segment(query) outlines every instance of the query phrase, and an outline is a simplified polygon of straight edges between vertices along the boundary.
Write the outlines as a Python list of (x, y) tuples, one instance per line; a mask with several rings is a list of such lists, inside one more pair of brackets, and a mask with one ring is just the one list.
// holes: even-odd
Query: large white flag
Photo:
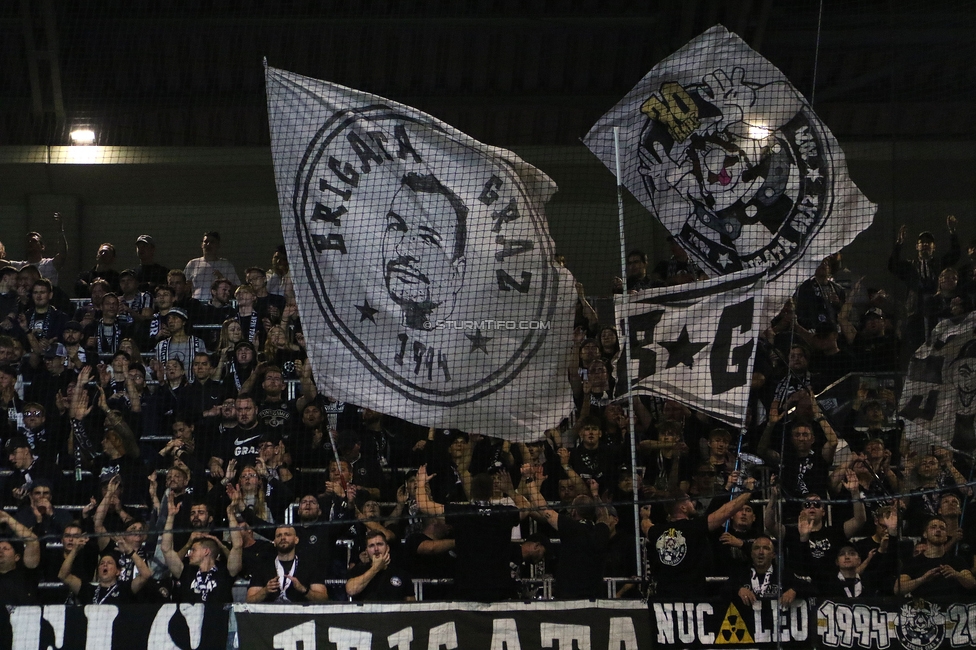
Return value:
[(933, 445), (951, 446), (956, 449), (971, 454), (976, 451), (976, 347), (976, 313), (971, 313), (961, 318), (945, 319), (936, 324), (926, 342), (913, 354), (901, 393), (899, 415), (904, 419), (906, 439), (915, 452), (921, 446)]
[(618, 377), (628, 377), (619, 392), (626, 390), (674, 400), (737, 427), (742, 427), (751, 383), (757, 336), (762, 330), (758, 318), (762, 311), (764, 271), (739, 271), (716, 279), (672, 287), (648, 290), (618, 298), (622, 304), (617, 313), (628, 320), (629, 351), (625, 369), (618, 366)]
[(619, 127), (622, 184), (658, 219), (711, 276), (752, 268), (770, 268), (766, 297), (767, 311), (776, 312), (800, 282), (810, 277), (823, 258), (840, 250), (871, 224), (876, 206), (868, 201), (848, 177), (845, 159), (835, 138), (796, 89), (778, 69), (721, 25), (710, 29), (653, 68), (617, 105), (594, 125), (583, 141), (612, 172), (615, 168), (614, 127)]
[(309, 352), (319, 389), (329, 396), (428, 426), (453, 428), (512, 439), (534, 439), (569, 413), (573, 402), (566, 374), (572, 342), (574, 282), (569, 272), (554, 263), (553, 246), (544, 214), (544, 205), (557, 188), (549, 178), (508, 151), (484, 145), (452, 127), (413, 108), (348, 88), (268, 67), (266, 77), (274, 164), (284, 235)]

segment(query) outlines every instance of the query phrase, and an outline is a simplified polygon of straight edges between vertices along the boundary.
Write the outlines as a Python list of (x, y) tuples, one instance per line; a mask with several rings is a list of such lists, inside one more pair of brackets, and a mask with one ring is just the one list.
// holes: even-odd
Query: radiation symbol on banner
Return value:
[(731, 644), (753, 644), (754, 640), (745, 623), (742, 617), (734, 604), (730, 603), (721, 626), (715, 642), (718, 645)]

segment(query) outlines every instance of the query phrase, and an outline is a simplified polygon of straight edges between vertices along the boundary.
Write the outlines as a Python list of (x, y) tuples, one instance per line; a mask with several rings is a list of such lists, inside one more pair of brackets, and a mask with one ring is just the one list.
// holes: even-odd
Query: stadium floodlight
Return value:
[(73, 145), (79, 146), (94, 145), (96, 135), (93, 130), (85, 128), (81, 128), (70, 131), (70, 138)]

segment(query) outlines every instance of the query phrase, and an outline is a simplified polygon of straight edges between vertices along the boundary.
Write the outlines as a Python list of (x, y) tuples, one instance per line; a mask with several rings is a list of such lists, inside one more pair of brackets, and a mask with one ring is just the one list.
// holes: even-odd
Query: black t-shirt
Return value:
[(220, 452), (216, 455), (226, 463), (236, 458), (238, 471), (246, 465), (253, 465), (257, 456), (261, 436), (268, 431), (262, 424), (259, 423), (251, 429), (245, 429), (238, 427), (228, 430), (220, 442), (217, 448)]
[[(389, 566), (372, 578), (360, 593), (352, 597), (354, 601), (402, 601), (414, 596), (414, 591), (411, 577), (404, 571), (393, 566)], [(369, 569), (371, 565), (362, 563), (349, 570), (348, 580), (365, 574)]]
[[(915, 598), (936, 599), (948, 601), (954, 599), (972, 599), (976, 591), (965, 589), (955, 578), (948, 578), (938, 575), (928, 581), (915, 587), (911, 592), (911, 596)], [(957, 571), (971, 570), (972, 564), (969, 558), (947, 555), (937, 558), (931, 558), (920, 555), (906, 561), (902, 573), (913, 579), (919, 578), (930, 569), (944, 565), (948, 565)]]
[(36, 570), (29, 570), (19, 563), (14, 569), (6, 573), (0, 573), (0, 605), (7, 605), (18, 606), (39, 604), (38, 597), (38, 576)]
[(610, 531), (607, 524), (577, 521), (561, 512), (558, 517), (558, 533), (561, 543), (558, 552), (558, 563), (555, 573), (554, 596), (559, 599), (578, 598), (594, 598), (605, 597), (606, 591), (602, 580), (605, 561), (609, 546)]
[(78, 605), (86, 605), (90, 604), (97, 605), (122, 605), (134, 603), (135, 597), (131, 588), (131, 582), (125, 581), (118, 581), (110, 587), (104, 587), (86, 582), (82, 584), (81, 588), (77, 596)]
[[(281, 561), (284, 576), (294, 575), (305, 589), (310, 589), (313, 584), (324, 584), (324, 577), (319, 566), (307, 558), (299, 557), (296, 553), (297, 566), (293, 567), (293, 561)], [(257, 587), (264, 588), (270, 580), (278, 576), (274, 557), (271, 561), (254, 568), (249, 587)], [(295, 603), (308, 601), (307, 595), (300, 592), (289, 579), (283, 595), (281, 591), (267, 594), (264, 602), (275, 602), (284, 596), (289, 601)], [(294, 567), (294, 574), (290, 573)]]
[(433, 555), (427, 554), (421, 554), (417, 551), (422, 543), (433, 540), (434, 539), (421, 532), (408, 535), (404, 541), (403, 548), (403, 555), (409, 571), (416, 578), (443, 579), (450, 578), (454, 575), (457, 556), (454, 548), (447, 552)]
[(255, 540), (255, 543), (247, 547), (242, 548), (242, 570), (238, 577), (243, 578), (250, 578), (254, 571), (255, 567), (268, 563), (272, 563), (276, 554), (273, 544), (264, 540)]
[(297, 429), (300, 419), (294, 402), (282, 400), (277, 402), (265, 401), (257, 405), (258, 417), (267, 430), (276, 432), (287, 440), (293, 431)]
[(233, 602), (233, 579), (223, 565), (217, 564), (210, 571), (201, 572), (198, 567), (186, 564), (180, 578), (177, 592), (180, 603), (200, 603), (221, 605)]
[(844, 532), (843, 524), (830, 526), (824, 525), (820, 530), (812, 531), (806, 543), (800, 541), (798, 529), (791, 527), (787, 528), (785, 538), (788, 557), (788, 567), (799, 576), (809, 576), (817, 583), (822, 583), (837, 575), (837, 570), (835, 561), (838, 551), (849, 542)]
[(711, 543), (708, 536), (708, 524), (706, 516), (697, 518), (678, 520), (655, 526), (649, 530), (648, 551), (653, 567), (653, 574), (657, 581), (657, 596), (679, 597), (690, 596), (700, 593), (712, 564)]
[(464, 503), (445, 505), (445, 519), (455, 530), (457, 561), (455, 575), (455, 597), (461, 600), (489, 601), (506, 599), (511, 596), (512, 586), (508, 559), (512, 528), (519, 524), (520, 516), (517, 508), (506, 505)]

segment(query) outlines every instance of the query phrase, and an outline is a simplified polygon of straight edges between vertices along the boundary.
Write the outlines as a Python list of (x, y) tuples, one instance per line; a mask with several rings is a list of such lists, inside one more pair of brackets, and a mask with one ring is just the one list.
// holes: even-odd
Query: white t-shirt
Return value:
[(191, 282), (193, 287), (193, 298), (204, 301), (209, 301), (211, 294), (211, 286), (217, 278), (217, 272), (232, 283), (236, 287), (242, 284), (232, 263), (224, 258), (220, 258), (212, 262), (200, 257), (189, 261), (184, 270), (187, 280)]
[[(41, 277), (48, 279), (54, 285), (58, 284), (59, 275), (54, 263), (54, 258), (43, 258), (40, 262), (35, 264)], [(15, 261), (11, 260), (10, 264), (19, 270), (28, 265), (29, 261)]]

